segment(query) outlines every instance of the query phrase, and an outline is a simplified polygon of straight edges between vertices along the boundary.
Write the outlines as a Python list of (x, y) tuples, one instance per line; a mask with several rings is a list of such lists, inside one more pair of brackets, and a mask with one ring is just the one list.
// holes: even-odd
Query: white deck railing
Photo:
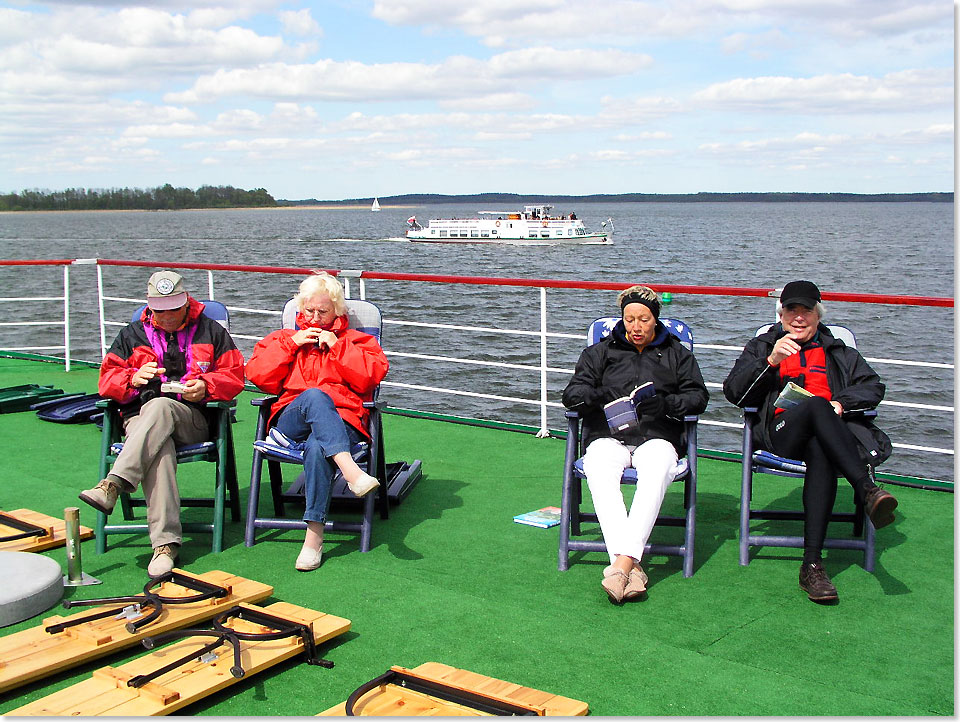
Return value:
[[(469, 325), (423, 322), (389, 317), (385, 308), (384, 325), (413, 328), (436, 333), (435, 347), (417, 351), (387, 348), (387, 357), (437, 362), (456, 367), (479, 367), (528, 373), (537, 378), (538, 393), (536, 398), (493, 393), (490, 389), (466, 390), (422, 383), (414, 379), (385, 379), (384, 386), (449, 397), (468, 397), (523, 405), (539, 409), (539, 436), (549, 435), (548, 409), (563, 409), (559, 400), (550, 400), (550, 378), (574, 373), (572, 368), (551, 365), (548, 353), (548, 340), (559, 339), (583, 343), (584, 334), (548, 331), (548, 291), (556, 289), (618, 289), (627, 285), (546, 281), (378, 273), (353, 270), (330, 270), (342, 279), (348, 297), (367, 298), (367, 284), (380, 279), (391, 281), (516, 286), (528, 287), (538, 295), (539, 328), (535, 330), (497, 327), (493, 325)], [(97, 303), (99, 311), (100, 357), (104, 355), (113, 337), (107, 328), (123, 326), (130, 321), (129, 313), (108, 319), (104, 302), (139, 305), (146, 300), (106, 293), (104, 274), (111, 266), (131, 266), (203, 269), (207, 275), (206, 298), (216, 298), (215, 272), (241, 272), (263, 274), (309, 274), (311, 269), (237, 266), (218, 264), (177, 264), (80, 259), (76, 264), (96, 264)], [(451, 331), (528, 338), (539, 346), (538, 364), (513, 363), (451, 356), (442, 352), (443, 335)], [(0, 323), (0, 327), (46, 325), (63, 329), (63, 344), (28, 347), (5, 347), (0, 350), (23, 351), (62, 351), (69, 370), (70, 356), (70, 322), (69, 265), (63, 265), (63, 295), (0, 298), (3, 302), (48, 302), (62, 308), (62, 320)], [(868, 362), (879, 367), (899, 368), (914, 367), (953, 371), (954, 364), (900, 359), (867, 357)], [(954, 406), (946, 404), (933, 404), (901, 399), (889, 399), (881, 402), (884, 406), (953, 415)], [(279, 317), (281, 311), (232, 304), (220, 297), (234, 317), (250, 316)], [(730, 354), (729, 366), (742, 350), (741, 346), (697, 343), (697, 355), (707, 352)], [(954, 455), (954, 448), (896, 442), (894, 448), (932, 454)], [(700, 286), (699, 291), (713, 295), (771, 295), (768, 289), (720, 289)], [(893, 303), (953, 308), (953, 299), (923, 299), (898, 297)], [(892, 297), (840, 294), (832, 294), (834, 300), (851, 300), (855, 302), (881, 302)], [(743, 424), (701, 417), (702, 425), (739, 429)], [(233, 332), (235, 339), (255, 342), (263, 336)], [(670, 286), (658, 290), (678, 289), (682, 293), (698, 293), (698, 287)], [(707, 380), (707, 388), (720, 389), (721, 383)]]

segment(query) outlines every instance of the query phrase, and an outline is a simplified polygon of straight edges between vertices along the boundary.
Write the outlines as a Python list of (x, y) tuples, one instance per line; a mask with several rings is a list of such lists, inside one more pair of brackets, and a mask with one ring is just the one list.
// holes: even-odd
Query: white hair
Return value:
[[(814, 307), (814, 309), (817, 313), (818, 319), (822, 320), (826, 314), (826, 308), (822, 303), (818, 301)], [(777, 303), (776, 310), (778, 317), (782, 317), (783, 311), (783, 307), (780, 301), (778, 299)]]
[(297, 300), (299, 311), (303, 310), (304, 304), (307, 300), (316, 296), (327, 296), (333, 304), (337, 316), (342, 316), (346, 314), (346, 307), (343, 287), (337, 279), (325, 271), (319, 271), (303, 280), (299, 286), (298, 292), (293, 298)]

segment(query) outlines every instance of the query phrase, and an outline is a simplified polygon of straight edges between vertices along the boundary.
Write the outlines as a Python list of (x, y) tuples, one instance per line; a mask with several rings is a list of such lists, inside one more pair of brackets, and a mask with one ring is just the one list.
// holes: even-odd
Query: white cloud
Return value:
[(714, 84), (692, 95), (692, 101), (701, 108), (708, 108), (735, 111), (755, 109), (787, 113), (871, 113), (880, 109), (890, 111), (915, 111), (920, 108), (946, 108), (952, 100), (953, 89), (947, 71), (925, 71), (909, 70), (876, 78), (851, 74), (823, 75), (808, 78), (780, 77), (739, 78)]
[(279, 18), (283, 27), (284, 31), (292, 35), (321, 37), (323, 33), (322, 29), (318, 23), (313, 18), (309, 9), (304, 9), (297, 11), (280, 11)]
[(269, 63), (253, 68), (222, 70), (199, 77), (190, 90), (165, 95), (167, 102), (201, 103), (224, 97), (249, 95), (257, 97), (356, 102), (396, 99), (455, 99), (486, 95), (498, 97), (515, 91), (514, 84), (519, 80), (535, 83), (554, 83), (561, 80), (613, 77), (630, 74), (650, 64), (649, 56), (613, 50), (557, 50), (550, 48), (533, 48), (520, 51), (509, 51), (484, 60), (455, 55), (438, 64), (401, 62), (374, 64), (326, 59), (310, 64)]

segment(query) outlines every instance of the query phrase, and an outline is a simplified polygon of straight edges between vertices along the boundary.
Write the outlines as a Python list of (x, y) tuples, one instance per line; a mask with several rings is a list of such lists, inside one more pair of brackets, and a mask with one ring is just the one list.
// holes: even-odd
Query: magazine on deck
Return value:
[(544, 528), (549, 528), (560, 523), (561, 508), (550, 506), (514, 516), (513, 520), (518, 523)]
[(776, 408), (785, 409), (793, 408), (806, 399), (815, 395), (791, 381), (781, 390), (777, 399), (774, 404)]
[(623, 431), (640, 426), (637, 412), (637, 406), (643, 401), (656, 395), (656, 391), (652, 382), (646, 382), (633, 390), (629, 396), (622, 397), (604, 405), (604, 411), (610, 431), (614, 433)]

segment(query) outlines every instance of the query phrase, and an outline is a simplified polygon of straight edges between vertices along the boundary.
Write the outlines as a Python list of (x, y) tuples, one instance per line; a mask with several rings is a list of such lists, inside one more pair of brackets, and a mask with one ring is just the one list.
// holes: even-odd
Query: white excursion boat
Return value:
[(478, 218), (431, 219), (425, 227), (419, 224), (415, 216), (408, 218), (407, 240), (415, 241), (461, 243), (517, 243), (556, 244), (562, 243), (579, 244), (592, 244), (609, 243), (613, 232), (612, 218), (603, 222), (601, 231), (589, 232), (574, 212), (567, 215), (550, 215), (552, 205), (526, 205), (522, 212), (510, 211), (478, 211)]

